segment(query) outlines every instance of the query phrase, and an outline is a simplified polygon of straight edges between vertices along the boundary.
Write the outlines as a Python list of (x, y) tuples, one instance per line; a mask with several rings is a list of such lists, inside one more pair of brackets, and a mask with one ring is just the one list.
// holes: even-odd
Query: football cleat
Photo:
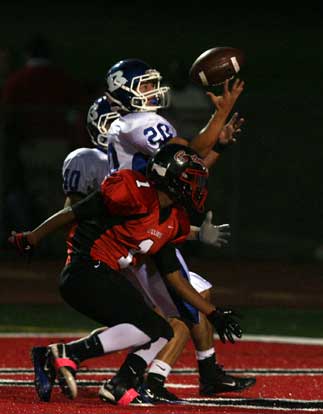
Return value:
[(40, 401), (46, 402), (50, 401), (52, 389), (54, 384), (56, 375), (55, 370), (51, 364), (48, 364), (48, 347), (33, 347), (31, 351), (31, 356), (34, 368), (34, 385)]
[(199, 388), (200, 395), (209, 396), (219, 393), (232, 392), (239, 392), (252, 386), (256, 383), (256, 379), (249, 377), (236, 377), (229, 375), (223, 370), (221, 366), (216, 365), (215, 371), (214, 378), (210, 379), (200, 379), (200, 390)]
[(67, 398), (71, 399), (75, 399), (77, 395), (76, 373), (78, 369), (78, 363), (72, 359), (67, 356), (65, 344), (53, 344), (48, 346), (48, 353), (49, 361), (55, 371), (58, 382), (62, 392)]
[(119, 405), (126, 406), (133, 402), (141, 403), (140, 399), (136, 400), (139, 396), (138, 392), (132, 386), (132, 388), (128, 386), (125, 381), (123, 381), (119, 378), (115, 377), (110, 380), (106, 381), (99, 390), (99, 397), (104, 401), (110, 403)]
[(139, 397), (142, 401), (143, 402), (155, 404), (162, 403), (162, 404), (169, 403), (177, 403), (184, 402), (174, 394), (169, 391), (166, 387), (161, 385), (160, 387), (149, 388), (146, 384), (142, 385), (138, 388)]

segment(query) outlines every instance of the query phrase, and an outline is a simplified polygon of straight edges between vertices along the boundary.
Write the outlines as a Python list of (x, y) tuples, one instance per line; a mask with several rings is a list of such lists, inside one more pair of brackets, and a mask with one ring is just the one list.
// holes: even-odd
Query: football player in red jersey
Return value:
[[(244, 82), (235, 78), (230, 88), (228, 79), (224, 84), (222, 96), (217, 96), (207, 91), (215, 111), (204, 128), (190, 140), (183, 137), (168, 120), (159, 114), (158, 110), (167, 107), (169, 87), (161, 86), (161, 74), (149, 64), (138, 59), (125, 59), (118, 62), (109, 69), (106, 76), (107, 84), (106, 95), (110, 102), (122, 109), (121, 116), (112, 123), (107, 134), (109, 171), (111, 172), (125, 168), (144, 171), (145, 161), (161, 147), (170, 143), (178, 143), (189, 146), (198, 152), (208, 167), (212, 166), (218, 158), (222, 150), (234, 142), (234, 135), (243, 121), (236, 113), (226, 125), (225, 122), (236, 101), (244, 89)], [(185, 321), (194, 345), (199, 378), (199, 394), (207, 396), (227, 392), (241, 391), (253, 385), (255, 381), (254, 377), (234, 376), (228, 374), (218, 362), (213, 335), (213, 328), (205, 316), (193, 307), (186, 307), (181, 298), (171, 297), (165, 289), (156, 269), (149, 263), (145, 263), (139, 268), (129, 268), (133, 273), (138, 283), (154, 304), (175, 326), (174, 337), (158, 355), (149, 368), (145, 381), (154, 392), (156, 400), (176, 402), (177, 396), (165, 387), (167, 377), (184, 347), (186, 343), (187, 333), (179, 323)], [(181, 266), (182, 274), (205, 299), (211, 300), (211, 292), (212, 284), (202, 276), (192, 271), (181, 251), (177, 249), (176, 254)], [(203, 239), (204, 227), (212, 229), (211, 211), (202, 224), (200, 232), (200, 240), (206, 242), (210, 240)], [(203, 220), (193, 216), (192, 221), (198, 224)]]
[[(147, 169), (147, 177), (139, 172), (125, 170), (115, 173), (103, 181), (100, 191), (92, 193), (83, 200), (56, 213), (30, 232), (19, 233), (13, 232), (9, 240), (21, 253), (30, 254), (40, 240), (62, 226), (73, 223), (68, 238), (68, 257), (60, 278), (60, 292), (65, 301), (76, 310), (110, 329), (94, 332), (85, 338), (65, 344), (49, 346), (48, 371), (37, 378), (42, 384), (35, 384), (42, 400), (49, 400), (47, 384), (57, 376), (65, 394), (72, 398), (76, 397), (77, 389), (74, 375), (80, 362), (86, 359), (129, 348), (136, 350), (129, 354), (116, 375), (102, 385), (99, 394), (103, 400), (124, 405), (138, 401), (138, 388), (147, 366), (173, 335), (172, 329), (168, 323), (148, 306), (141, 295), (119, 271), (138, 262), (145, 255), (151, 255), (166, 283), (188, 302), (207, 315), (223, 342), (227, 340), (231, 342), (242, 335), (241, 329), (231, 310), (222, 310), (207, 301), (181, 276), (175, 252), (175, 245), (196, 236), (196, 231), (191, 231), (187, 209), (202, 211), (207, 194), (207, 170), (202, 161), (192, 149), (176, 144), (170, 144), (159, 150), (149, 162)], [(146, 389), (148, 398), (151, 392)]]

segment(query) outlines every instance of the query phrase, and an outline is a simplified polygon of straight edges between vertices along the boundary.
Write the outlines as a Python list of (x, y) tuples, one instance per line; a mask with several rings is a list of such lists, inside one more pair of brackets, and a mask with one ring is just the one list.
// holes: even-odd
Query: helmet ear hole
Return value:
[(92, 143), (97, 147), (107, 149), (107, 136), (111, 123), (120, 116), (118, 112), (112, 109), (106, 96), (103, 96), (94, 101), (94, 102), (89, 109), (87, 116), (87, 129), (91, 139)]
[(208, 171), (203, 162), (195, 151), (188, 147), (177, 144), (169, 144), (162, 147), (149, 161), (147, 167), (147, 177), (155, 184), (156, 188), (168, 194), (173, 200), (189, 210), (203, 211), (205, 201), (208, 193), (207, 188)]
[[(106, 93), (110, 100), (120, 106), (125, 112), (141, 112), (152, 111), (169, 106), (170, 100), (169, 87), (164, 86), (160, 87), (161, 76), (159, 72), (151, 67), (146, 63), (137, 59), (125, 59), (112, 66), (108, 71), (106, 76), (107, 88)], [(150, 88), (142, 87), (149, 84)]]

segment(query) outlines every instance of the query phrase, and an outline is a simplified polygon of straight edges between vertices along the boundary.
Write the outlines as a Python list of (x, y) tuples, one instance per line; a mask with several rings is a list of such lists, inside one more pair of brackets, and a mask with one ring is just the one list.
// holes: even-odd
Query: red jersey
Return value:
[(130, 265), (136, 265), (141, 255), (146, 254), (152, 255), (158, 252), (162, 247), (171, 242), (176, 244), (185, 241), (190, 231), (190, 225), (189, 218), (184, 208), (177, 206), (161, 210), (156, 189), (143, 174), (132, 170), (121, 170), (105, 179), (101, 185), (101, 191), (89, 196), (72, 207), (78, 221), (77, 225), (72, 228), (68, 240), (68, 254), (80, 254), (105, 263), (114, 270), (119, 270)]
[(83, 106), (87, 104), (87, 95), (85, 90), (79, 81), (73, 79), (61, 69), (48, 62), (44, 62), (36, 64), (30, 63), (10, 75), (4, 85), (1, 97), (1, 104), (10, 108), (10, 113), (16, 126), (15, 131), (19, 133), (19, 138), (22, 142), (26, 142), (32, 139), (39, 139), (48, 138), (60, 140), (69, 140), (73, 146), (83, 144), (83, 136), (74, 125), (68, 118), (71, 109), (81, 110), (83, 115)]

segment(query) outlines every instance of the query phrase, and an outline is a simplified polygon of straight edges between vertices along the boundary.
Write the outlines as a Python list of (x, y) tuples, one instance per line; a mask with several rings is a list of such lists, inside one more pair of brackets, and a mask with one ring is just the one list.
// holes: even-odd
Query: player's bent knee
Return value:
[(164, 338), (168, 340), (168, 341), (172, 339), (174, 336), (174, 331), (172, 326), (165, 320), (163, 321), (166, 322), (161, 325), (163, 325), (159, 336)]
[(151, 338), (151, 342), (155, 341), (162, 337), (168, 341), (173, 338), (174, 334), (173, 328), (165, 318), (161, 316), (154, 312), (146, 315), (146, 318), (142, 320), (134, 322), (132, 323), (136, 326)]
[(189, 328), (186, 323), (181, 320), (177, 318), (171, 318), (170, 317), (169, 322), (172, 327), (174, 331), (175, 336), (185, 337), (189, 337), (190, 336), (190, 332)]

